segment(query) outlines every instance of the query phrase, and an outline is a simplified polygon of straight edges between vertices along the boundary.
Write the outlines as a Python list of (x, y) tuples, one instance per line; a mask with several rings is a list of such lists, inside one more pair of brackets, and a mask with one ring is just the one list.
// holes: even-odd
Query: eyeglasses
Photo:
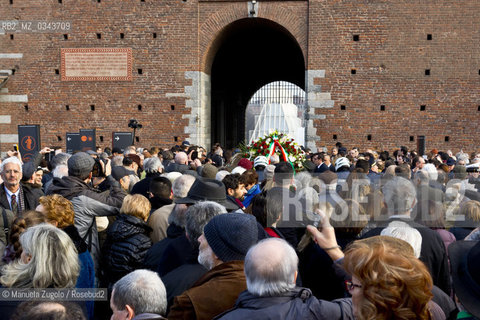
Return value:
[(355, 284), (350, 281), (345, 281), (345, 287), (348, 292), (349, 290), (349, 292), (354, 290), (354, 288), (362, 288), (362, 286), (357, 284)]

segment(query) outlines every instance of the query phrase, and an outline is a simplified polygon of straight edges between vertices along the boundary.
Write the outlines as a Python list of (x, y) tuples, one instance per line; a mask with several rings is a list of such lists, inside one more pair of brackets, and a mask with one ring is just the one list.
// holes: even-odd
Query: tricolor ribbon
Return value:
[(280, 143), (278, 137), (274, 136), (272, 137), (273, 141), (270, 144), (269, 149), (269, 153), (267, 158), (269, 165), (270, 163), (270, 158), (273, 154), (275, 151), (276, 147), (279, 147), (284, 160), (290, 164), (295, 172), (295, 168), (294, 166), (289, 159), (289, 155), (288, 154)]

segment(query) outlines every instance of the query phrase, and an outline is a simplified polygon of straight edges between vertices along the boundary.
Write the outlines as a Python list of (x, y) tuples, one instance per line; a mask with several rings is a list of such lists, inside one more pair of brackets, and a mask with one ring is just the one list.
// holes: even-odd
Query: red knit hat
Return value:
[(252, 168), (253, 166), (251, 161), (245, 158), (243, 158), (239, 161), (238, 166), (245, 168), (247, 170), (253, 169)]

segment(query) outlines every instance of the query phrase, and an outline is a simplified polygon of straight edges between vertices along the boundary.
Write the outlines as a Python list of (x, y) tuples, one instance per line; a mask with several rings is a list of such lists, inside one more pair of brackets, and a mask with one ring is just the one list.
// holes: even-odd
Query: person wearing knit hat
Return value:
[(268, 159), (264, 156), (257, 156), (254, 160), (254, 168), (257, 170), (258, 167), (261, 166), (266, 167), (269, 163), (268, 164)]
[(247, 170), (249, 170), (253, 168), (252, 163), (251, 161), (245, 158), (243, 158), (238, 162), (238, 166), (245, 168)]
[(258, 175), (258, 181), (261, 182), (264, 180), (264, 173), (265, 169), (268, 164), (268, 159), (264, 156), (257, 156), (254, 160), (254, 168)]
[(246, 281), (244, 273), (244, 260), (249, 248), (257, 242), (258, 232), (256, 219), (251, 215), (236, 213), (219, 214), (212, 218), (204, 228), (204, 232), (198, 239), (200, 244), (198, 261), (209, 270), (204, 276), (197, 281), (193, 287), (176, 297), (168, 315), (168, 319), (211, 319), (234, 306), (238, 295), (246, 289)]
[(338, 172), (340, 168), (345, 167), (350, 167), (350, 163), (348, 159), (345, 157), (341, 157), (337, 159), (335, 163), (335, 170)]
[[(204, 247), (209, 246), (212, 250), (215, 256), (212, 260), (216, 260), (215, 264), (223, 263), (235, 260), (244, 260), (246, 254), (249, 248), (257, 242), (258, 237), (258, 233), (256, 221), (253, 215), (231, 213), (229, 214), (219, 215), (213, 218), (204, 228), (204, 239), (200, 240), (200, 246), (199, 261), (202, 254), (202, 243)], [(210, 262), (205, 263), (199, 262), (203, 265), (208, 268), (205, 264), (210, 264)]]

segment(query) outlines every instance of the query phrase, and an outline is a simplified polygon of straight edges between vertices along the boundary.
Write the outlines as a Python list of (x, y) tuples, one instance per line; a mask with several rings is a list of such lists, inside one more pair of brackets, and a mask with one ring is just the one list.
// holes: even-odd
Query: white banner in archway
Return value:
[(255, 129), (249, 132), (249, 141), (255, 140), (276, 130), (285, 134), (295, 139), (298, 144), (304, 145), (305, 139), (305, 129), (302, 125), (302, 119), (298, 117), (298, 106), (292, 103), (269, 103), (263, 105), (259, 116), (255, 120)]

